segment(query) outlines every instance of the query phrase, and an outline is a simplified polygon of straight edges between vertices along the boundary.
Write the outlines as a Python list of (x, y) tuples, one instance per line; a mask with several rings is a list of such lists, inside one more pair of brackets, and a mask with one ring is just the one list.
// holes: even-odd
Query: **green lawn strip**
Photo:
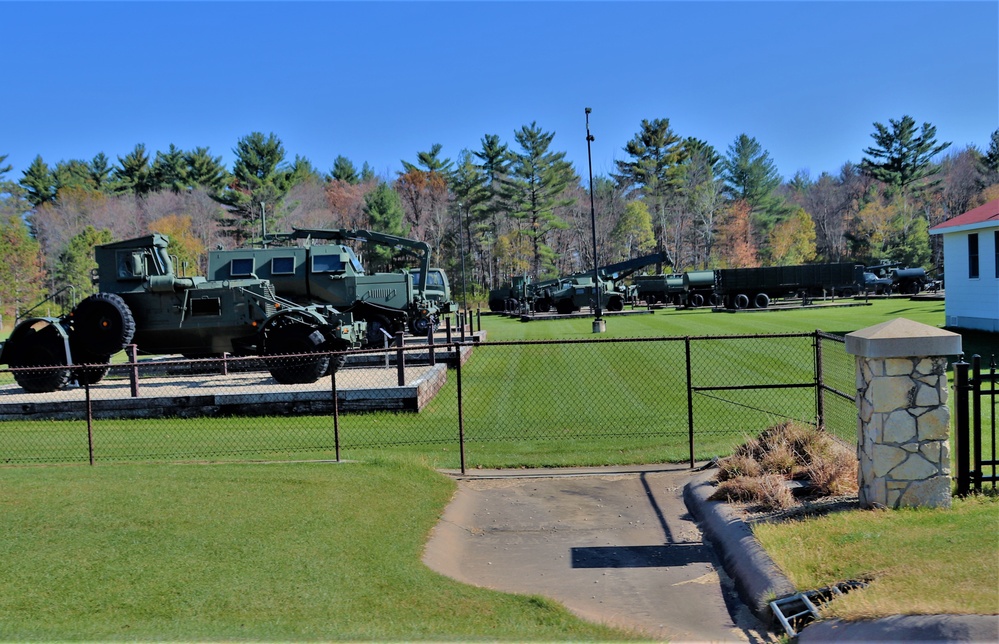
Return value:
[(827, 604), (824, 613), (831, 617), (858, 619), (899, 614), (999, 614), (999, 602), (996, 591), (999, 586), (999, 496), (977, 496), (966, 499), (954, 499), (952, 509), (905, 509), (889, 511), (849, 511), (793, 522), (756, 525), (754, 532), (765, 549), (800, 591), (816, 589), (846, 580), (871, 579), (868, 588), (853, 591)]
[(454, 483), (421, 464), (385, 460), (366, 464), (274, 464), (18, 468), (0, 469), (0, 532), (0, 638), (4, 640), (408, 640), (603, 640), (624, 638), (627, 634), (580, 621), (556, 604), (543, 599), (498, 593), (453, 582), (427, 569), (419, 560), (428, 534), (454, 490)]

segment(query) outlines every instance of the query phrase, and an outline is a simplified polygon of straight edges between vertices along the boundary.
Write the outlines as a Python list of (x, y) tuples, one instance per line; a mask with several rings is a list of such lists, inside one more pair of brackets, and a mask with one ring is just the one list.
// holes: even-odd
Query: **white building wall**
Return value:
[[(944, 270), (946, 299), (945, 304), (946, 326), (989, 331), (999, 333), (999, 280), (996, 276), (996, 257), (995, 232), (999, 227), (993, 226), (943, 234)], [(968, 233), (977, 233), (979, 238), (979, 278), (969, 279)]]

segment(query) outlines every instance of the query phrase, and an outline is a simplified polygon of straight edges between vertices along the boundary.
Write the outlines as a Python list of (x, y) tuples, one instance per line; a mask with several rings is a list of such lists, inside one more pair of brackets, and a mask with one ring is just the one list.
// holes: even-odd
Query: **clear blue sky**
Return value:
[(493, 133), (515, 148), (514, 131), (532, 122), (555, 134), (553, 148), (563, 150), (585, 180), (587, 165), (584, 107), (591, 107), (593, 174), (608, 175), (644, 119), (668, 118), (676, 134), (704, 139), (723, 154), (740, 133), (758, 139), (786, 179), (799, 170), (837, 173), (845, 161), (860, 162), (876, 122), (907, 116), (936, 125), (938, 140), (985, 149), (999, 122), (999, 1), (982, 2), (167, 2), (0, 2), (0, 29), (5, 71), (0, 89), (0, 152), (15, 169), (6, 178), (16, 180), (38, 154), (51, 166), (61, 160), (90, 159), (102, 151), (113, 161), (143, 142), (149, 151), (206, 146), (231, 169), (237, 140), (252, 132), (275, 133), (292, 159), (299, 154), (327, 172), (338, 154), (389, 177), (438, 142), (452, 160), (464, 149), (480, 149), (482, 136)]

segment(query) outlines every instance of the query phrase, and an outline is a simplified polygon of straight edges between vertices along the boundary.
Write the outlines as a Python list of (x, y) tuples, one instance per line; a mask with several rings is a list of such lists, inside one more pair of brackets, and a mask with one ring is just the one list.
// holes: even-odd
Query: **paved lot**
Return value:
[(452, 472), (458, 483), (458, 491), (432, 535), (423, 560), (432, 568), (459, 581), (509, 592), (544, 595), (558, 601), (583, 618), (639, 631), (651, 638), (674, 642), (775, 641), (737, 597), (712, 550), (684, 506), (682, 488), (693, 476), (685, 466), (663, 465), (628, 468), (586, 468), (562, 470), (476, 470), (465, 476)]

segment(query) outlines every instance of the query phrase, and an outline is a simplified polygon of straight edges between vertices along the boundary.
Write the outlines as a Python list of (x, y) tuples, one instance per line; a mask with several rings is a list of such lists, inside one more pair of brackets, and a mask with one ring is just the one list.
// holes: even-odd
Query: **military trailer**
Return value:
[(714, 270), (714, 295), (727, 309), (767, 308), (774, 299), (798, 297), (804, 298), (828, 296), (851, 297), (864, 289), (864, 265), (849, 263), (832, 263), (826, 264), (727, 269)]
[(663, 275), (642, 275), (633, 277), (633, 284), (636, 288), (636, 296), (638, 300), (643, 301), (648, 305), (665, 304), (676, 306), (683, 306), (685, 301), (685, 292), (682, 274), (665, 274)]
[[(295, 229), (290, 233), (271, 234), (263, 247), (213, 251), (209, 254), (208, 273), (212, 279), (221, 280), (254, 277), (265, 279), (272, 283), (278, 296), (302, 305), (325, 304), (331, 305), (367, 323), (369, 345), (380, 346), (385, 335), (407, 330), (415, 335), (426, 336), (437, 324), (440, 315), (457, 309), (457, 304), (451, 300), (450, 286), (443, 270), (430, 267), (430, 246), (423, 242), (366, 230), (326, 229)], [(358, 241), (389, 247), (415, 257), (420, 265), (418, 269), (368, 273), (353, 249), (345, 242)], [(304, 245), (295, 245), (300, 239)]]
[(133, 343), (144, 353), (203, 357), (223, 354), (270, 356), (296, 354), (295, 358), (268, 361), (269, 372), (280, 384), (310, 383), (343, 365), (344, 356), (330, 354), (360, 347), (365, 340), (366, 326), (331, 306), (298, 306), (276, 297), (272, 283), (249, 275), (225, 280), (208, 280), (204, 277), (177, 277), (168, 250), (169, 238), (154, 234), (96, 247), (98, 293), (83, 300), (67, 316), (31, 318), (19, 321), (0, 351), (0, 361), (15, 369), (15, 381), (28, 392), (49, 392), (62, 388), (72, 379), (82, 384), (95, 384), (106, 374), (111, 356)]
[(715, 281), (715, 270), (702, 270), (685, 272), (682, 276), (685, 300), (684, 304), (690, 308), (694, 308), (709, 304), (713, 306), (719, 306), (722, 299), (714, 293)]

